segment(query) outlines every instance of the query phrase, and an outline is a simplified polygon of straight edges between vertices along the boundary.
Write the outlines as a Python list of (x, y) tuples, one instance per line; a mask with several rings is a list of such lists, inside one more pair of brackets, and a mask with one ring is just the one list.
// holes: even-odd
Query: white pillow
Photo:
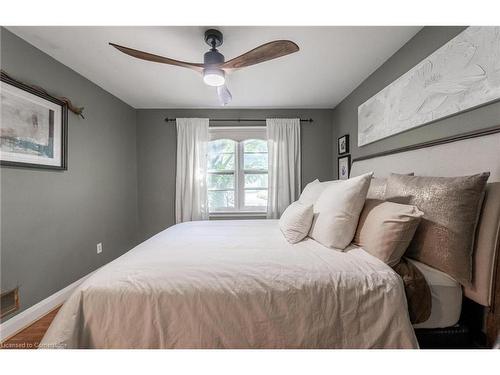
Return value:
[(299, 202), (294, 202), (286, 208), (279, 221), (279, 227), (287, 241), (291, 243), (297, 243), (307, 236), (311, 226), (313, 217), (313, 207), (311, 204), (305, 205)]
[(338, 181), (331, 181), (321, 182), (317, 179), (306, 185), (300, 196), (298, 201), (306, 205), (310, 204), (314, 205), (321, 194), (331, 183), (334, 183)]
[(349, 245), (352, 241), (356, 230), (360, 214), (363, 208), (373, 172), (329, 185), (321, 194), (314, 206), (314, 217), (309, 236), (325, 246), (332, 248), (343, 249)]

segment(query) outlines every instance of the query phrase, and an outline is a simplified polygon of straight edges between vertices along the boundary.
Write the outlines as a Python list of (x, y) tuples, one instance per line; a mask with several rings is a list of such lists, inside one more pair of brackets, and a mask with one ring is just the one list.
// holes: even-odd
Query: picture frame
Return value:
[[(363, 103), (358, 106), (358, 146), (361, 147), (404, 132), (496, 102), (500, 101), (500, 81), (497, 77), (498, 57), (500, 53), (500, 26), (470, 26), (417, 64), (412, 68)], [(453, 61), (453, 70), (448, 64)]]
[(350, 174), (351, 160), (351, 155), (344, 155), (346, 156), (342, 156), (338, 157), (338, 179), (341, 180), (345, 180), (349, 179)]
[(338, 155), (344, 155), (349, 153), (349, 133), (338, 138), (337, 146), (338, 150)]
[(0, 166), (60, 170), (67, 170), (67, 134), (68, 108), (66, 103), (32, 87), (11, 79), (2, 74), (0, 82), (1, 108), (0, 149)]

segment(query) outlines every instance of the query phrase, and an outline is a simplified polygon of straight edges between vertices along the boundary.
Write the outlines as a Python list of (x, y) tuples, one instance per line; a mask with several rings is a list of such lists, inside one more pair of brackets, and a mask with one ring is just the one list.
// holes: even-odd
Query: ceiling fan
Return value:
[(226, 73), (232, 71), (284, 56), (299, 51), (298, 44), (288, 40), (278, 40), (266, 43), (226, 62), (225, 57), (216, 49), (223, 44), (223, 34), (218, 30), (214, 29), (210, 29), (205, 32), (205, 42), (211, 47), (209, 51), (204, 54), (204, 63), (191, 63), (177, 60), (110, 43), (109, 44), (125, 54), (141, 59), (154, 62), (178, 66), (194, 70), (202, 74), (204, 82), (208, 85), (216, 87), (219, 100), (222, 105), (228, 104), (231, 100), (232, 96), (226, 85)]

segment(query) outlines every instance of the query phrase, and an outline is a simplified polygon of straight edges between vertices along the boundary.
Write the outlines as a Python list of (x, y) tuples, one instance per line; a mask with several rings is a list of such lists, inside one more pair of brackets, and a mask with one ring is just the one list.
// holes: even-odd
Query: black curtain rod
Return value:
[[(267, 120), (265, 119), (257, 119), (243, 118), (231, 119), (228, 118), (224, 119), (209, 119), (209, 121), (216, 122), (264, 122)], [(300, 119), (301, 122), (305, 122), (312, 123), (314, 119), (311, 118), (307, 119)], [(177, 120), (174, 118), (166, 118), (165, 121), (168, 122), (174, 122)]]

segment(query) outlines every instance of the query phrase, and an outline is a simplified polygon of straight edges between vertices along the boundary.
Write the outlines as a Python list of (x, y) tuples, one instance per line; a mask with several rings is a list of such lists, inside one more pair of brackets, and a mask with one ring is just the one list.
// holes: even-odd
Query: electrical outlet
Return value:
[(102, 252), (102, 243), (98, 243), (97, 246), (97, 254), (103, 253)]

